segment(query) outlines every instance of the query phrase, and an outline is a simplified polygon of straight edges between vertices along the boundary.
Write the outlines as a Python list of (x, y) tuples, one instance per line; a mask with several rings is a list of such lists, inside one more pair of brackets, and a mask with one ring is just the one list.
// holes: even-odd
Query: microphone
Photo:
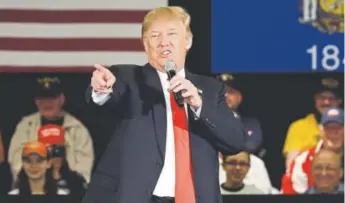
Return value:
[[(170, 60), (168, 60), (165, 64), (165, 65), (164, 69), (168, 76), (168, 80), (171, 80), (176, 74), (176, 66), (174, 62)], [(179, 107), (184, 107), (184, 100), (182, 96), (182, 91), (178, 91), (180, 92), (173, 93), (175, 100)]]

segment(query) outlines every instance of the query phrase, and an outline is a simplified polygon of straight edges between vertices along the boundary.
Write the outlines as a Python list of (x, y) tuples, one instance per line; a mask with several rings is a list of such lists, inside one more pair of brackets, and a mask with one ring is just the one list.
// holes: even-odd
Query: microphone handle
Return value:
[[(184, 100), (182, 96), (182, 91), (178, 91), (180, 92), (173, 93), (175, 100), (179, 107), (184, 107)], [(173, 78), (176, 74), (177, 73), (173, 70), (169, 70), (171, 71), (167, 71), (168, 78), (170, 81), (172, 77)]]

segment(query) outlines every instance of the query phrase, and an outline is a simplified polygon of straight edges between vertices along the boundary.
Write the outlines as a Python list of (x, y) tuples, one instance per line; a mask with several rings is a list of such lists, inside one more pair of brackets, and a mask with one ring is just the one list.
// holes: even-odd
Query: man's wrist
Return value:
[(104, 90), (97, 90), (93, 88), (92, 91), (98, 94), (102, 94), (106, 93), (106, 94), (114, 92), (113, 91), (112, 87), (113, 88), (111, 85), (110, 87)]
[(202, 106), (202, 101), (201, 97), (199, 97), (198, 102), (197, 102), (193, 105), (190, 106), (196, 111)]

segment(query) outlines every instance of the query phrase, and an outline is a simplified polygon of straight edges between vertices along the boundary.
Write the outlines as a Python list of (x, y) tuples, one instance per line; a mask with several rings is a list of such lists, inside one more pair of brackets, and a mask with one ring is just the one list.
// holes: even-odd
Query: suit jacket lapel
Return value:
[(143, 68), (143, 73), (145, 80), (146, 85), (145, 92), (148, 104), (152, 110), (152, 115), (154, 124), (156, 141), (157, 141), (157, 146), (162, 159), (163, 161), (165, 156), (166, 140), (167, 118), (166, 111), (166, 107), (165, 100), (161, 83), (160, 79), (157, 72), (153, 67), (147, 64)]
[(194, 85), (198, 87), (197, 75), (194, 74), (185, 69), (185, 71), (186, 79), (190, 80)]

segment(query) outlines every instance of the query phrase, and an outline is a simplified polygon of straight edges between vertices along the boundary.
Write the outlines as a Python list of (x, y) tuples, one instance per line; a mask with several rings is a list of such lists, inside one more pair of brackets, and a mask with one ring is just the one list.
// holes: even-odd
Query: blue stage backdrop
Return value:
[(252, 0), (248, 1), (242, 0), (211, 0), (212, 52), (212, 71), (216, 73), (227, 72), (316, 72), (334, 71), (344, 72), (344, 0)]

